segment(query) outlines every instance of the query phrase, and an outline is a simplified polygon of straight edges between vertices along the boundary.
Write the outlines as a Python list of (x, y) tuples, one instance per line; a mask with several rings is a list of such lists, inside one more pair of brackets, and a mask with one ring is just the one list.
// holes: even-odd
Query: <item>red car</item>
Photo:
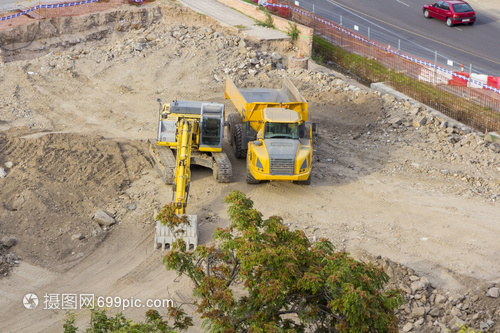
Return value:
[(446, 22), (447, 26), (451, 27), (456, 24), (467, 24), (472, 25), (476, 20), (476, 13), (468, 3), (464, 1), (458, 0), (453, 0), (449, 1), (439, 1), (433, 4), (423, 5), (423, 13), (426, 18), (437, 18)]

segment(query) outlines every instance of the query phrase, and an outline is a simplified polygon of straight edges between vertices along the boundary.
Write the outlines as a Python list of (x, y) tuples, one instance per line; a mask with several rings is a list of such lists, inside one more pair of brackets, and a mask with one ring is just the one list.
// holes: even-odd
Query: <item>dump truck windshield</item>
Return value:
[(279, 138), (284, 138), (297, 139), (299, 138), (298, 131), (298, 123), (280, 123), (266, 122), (264, 129), (264, 139)]

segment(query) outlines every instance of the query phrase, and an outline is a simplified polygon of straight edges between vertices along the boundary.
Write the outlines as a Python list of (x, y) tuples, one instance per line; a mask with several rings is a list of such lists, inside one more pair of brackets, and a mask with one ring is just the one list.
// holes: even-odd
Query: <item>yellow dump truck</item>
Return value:
[(231, 79), (227, 78), (225, 85), (225, 98), (230, 100), (238, 112), (227, 115), (228, 137), (236, 158), (246, 158), (247, 163), (247, 183), (255, 184), (265, 180), (270, 181), (291, 181), (301, 184), (310, 184), (313, 155), (312, 139), (316, 136), (317, 128), (316, 123), (306, 123), (308, 116), (307, 102), (289, 79), (285, 76), (281, 89), (263, 88), (252, 88), (238, 89)]

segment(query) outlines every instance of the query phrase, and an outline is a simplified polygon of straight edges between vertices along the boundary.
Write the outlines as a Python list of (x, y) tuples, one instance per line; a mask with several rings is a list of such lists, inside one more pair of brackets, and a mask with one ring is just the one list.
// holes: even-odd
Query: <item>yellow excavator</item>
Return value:
[[(155, 163), (155, 167), (159, 172), (164, 182), (172, 185), (173, 199), (176, 214), (181, 216), (186, 214), (191, 176), (191, 165), (195, 164), (212, 169), (215, 180), (222, 183), (231, 181), (232, 175), (232, 167), (228, 157), (222, 150), (224, 127), (224, 104), (209, 102), (177, 101), (167, 104), (162, 104), (161, 100), (157, 100), (160, 104), (157, 139), (150, 141), (150, 151)], [(157, 221), (154, 249), (157, 249), (159, 244), (164, 249), (171, 246), (176, 241), (171, 229)], [(182, 227), (184, 231), (183, 238), (189, 250), (197, 247), (197, 215), (187, 215), (189, 224)]]

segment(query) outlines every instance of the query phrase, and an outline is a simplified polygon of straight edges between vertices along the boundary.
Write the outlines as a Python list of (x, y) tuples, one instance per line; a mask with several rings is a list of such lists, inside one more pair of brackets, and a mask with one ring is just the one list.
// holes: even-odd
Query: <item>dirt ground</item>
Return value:
[[(194, 167), (188, 213), (198, 215), (200, 243), (208, 243), (215, 228), (228, 225), (224, 196), (236, 188), (249, 196), (264, 216), (279, 214), (290, 227), (304, 229), (310, 237), (326, 237), (358, 258), (379, 255), (407, 266), (450, 295), (463, 294), (483, 283), (500, 284), (500, 155), (475, 133), (463, 134), (452, 145), (442, 131), (413, 126), (408, 106), (373, 92), (340, 74), (310, 63), (310, 71), (289, 71), (260, 66), (253, 75), (238, 67), (249, 50), (280, 53), (284, 60), (294, 52), (289, 41), (261, 42), (249, 39), (242, 42), (239, 34), (175, 4), (162, 5), (162, 16), (139, 9), (118, 10), (121, 20), (106, 24), (112, 33), (90, 33), (75, 28), (70, 38), (39, 38), (28, 49), (2, 54), (5, 62), (0, 65), (0, 165), (7, 175), (0, 179), (0, 236), (16, 236), (17, 244), (10, 249), (21, 260), (6, 277), (0, 278), (0, 331), (22, 332), (61, 331), (65, 311), (42, 309), (44, 295), (56, 293), (90, 294), (140, 299), (170, 298), (192, 312), (190, 283), (162, 267), (162, 251), (153, 251), (154, 215), (172, 197), (171, 187), (162, 183), (147, 152), (147, 140), (156, 136), (157, 98), (212, 101), (226, 104), (226, 112), (236, 112), (229, 101), (224, 99), (224, 78), (230, 74), (240, 87), (279, 87), (283, 75), (288, 75), (309, 102), (310, 119), (319, 123), (320, 134), (315, 144), (314, 172), (311, 186), (272, 182), (249, 186), (245, 182), (245, 161), (234, 159), (229, 146), (225, 147), (233, 165), (234, 182), (227, 184), (216, 183), (210, 170)], [(118, 223), (104, 229), (92, 218), (98, 209), (109, 213)], [(30, 291), (38, 295), (41, 303), (36, 310), (26, 310), (21, 299)], [(129, 308), (123, 313), (135, 319), (143, 318), (144, 308)], [(77, 18), (63, 23), (69, 26), (83, 25), (91, 19)], [(87, 311), (76, 311), (79, 325), (89, 320)], [(395, 117), (402, 118), (402, 125), (390, 126)], [(63, 26), (55, 18), (51, 26)], [(335, 82), (346, 83), (336, 90)]]

